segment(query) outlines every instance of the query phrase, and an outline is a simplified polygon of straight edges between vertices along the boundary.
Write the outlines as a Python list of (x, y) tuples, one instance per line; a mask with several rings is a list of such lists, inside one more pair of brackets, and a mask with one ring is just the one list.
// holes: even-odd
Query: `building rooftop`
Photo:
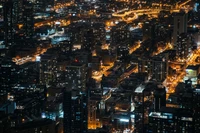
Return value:
[(47, 125), (53, 124), (55, 122), (53, 120), (49, 119), (37, 119), (39, 120), (35, 120), (28, 122), (18, 125), (12, 129), (17, 130), (23, 130), (31, 128), (41, 127)]

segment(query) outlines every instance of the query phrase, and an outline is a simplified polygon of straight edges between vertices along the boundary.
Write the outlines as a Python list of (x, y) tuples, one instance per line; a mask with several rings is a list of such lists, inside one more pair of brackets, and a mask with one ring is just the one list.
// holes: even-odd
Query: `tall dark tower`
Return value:
[(14, 45), (14, 36), (15, 32), (13, 15), (14, 8), (13, 7), (13, 2), (9, 0), (10, 1), (5, 2), (3, 7), (4, 23), (4, 37), (6, 48), (7, 49), (8, 49)]
[(86, 133), (87, 131), (87, 91), (85, 90), (86, 86), (86, 66), (79, 63), (75, 63), (68, 66), (67, 65), (65, 73), (66, 81), (66, 86), (64, 90), (64, 99), (63, 103), (64, 119), (64, 133)]
[(22, 23), (22, 22), (23, 18), (22, 20), (23, 16), (22, 12), (23, 10), (23, 0), (12, 0), (13, 2), (13, 19), (14, 23), (18, 24), (21, 23)]
[(87, 29), (89, 30), (86, 30), (83, 36), (83, 49), (90, 52), (93, 50), (94, 46), (94, 40), (93, 31), (91, 29)]
[(187, 13), (182, 12), (177, 14), (174, 16), (174, 21), (173, 36), (173, 44), (176, 50), (177, 46), (177, 42), (178, 36), (182, 33), (187, 33), (187, 25), (188, 17)]
[(16, 79), (18, 78), (16, 72), (17, 71), (16, 68), (17, 68), (15, 64), (15, 63), (10, 60), (3, 60), (0, 65), (0, 97), (5, 96), (7, 97), (8, 93), (9, 93), (12, 86), (12, 85), (16, 83)]
[(24, 37), (27, 38), (32, 38), (32, 37), (34, 33), (34, 29), (33, 14), (33, 3), (32, 3), (28, 1), (24, 1), (23, 17), (23, 27)]
[(166, 104), (166, 91), (164, 86), (162, 85), (158, 85), (156, 89), (154, 91), (154, 111), (159, 111), (161, 107), (165, 106), (164, 107), (167, 105)]

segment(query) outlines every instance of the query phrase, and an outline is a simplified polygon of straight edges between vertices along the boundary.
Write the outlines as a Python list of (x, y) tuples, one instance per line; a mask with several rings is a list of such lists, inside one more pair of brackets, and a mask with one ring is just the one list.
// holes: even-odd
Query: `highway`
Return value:
[(28, 55), (24, 57), (16, 57), (12, 58), (12, 61), (16, 63), (16, 65), (21, 65), (28, 62), (32, 62), (36, 61), (36, 57), (46, 52), (47, 50), (47, 49), (51, 48), (51, 46), (49, 47), (40, 49), (40, 51), (38, 51), (33, 55)]
[(129, 54), (131, 54), (139, 48), (140, 48), (141, 44), (141, 42), (137, 42), (136, 45), (132, 46), (129, 51)]
[[(138, 16), (145, 15), (143, 14), (150, 15), (157, 15), (161, 12), (159, 11), (167, 10), (165, 11), (170, 11), (171, 13), (174, 12), (180, 12), (180, 9), (190, 2), (192, 1), (190, 0), (186, 0), (186, 1), (180, 4), (178, 4), (178, 7), (173, 8), (175, 9), (170, 9), (154, 8), (143, 9), (133, 10), (129, 10), (126, 8), (123, 10), (113, 13), (112, 16), (116, 17), (120, 17), (125, 21), (131, 21), (138, 18)], [(135, 17), (134, 15), (131, 19), (131, 17), (128, 19), (124, 19), (124, 17), (129, 15), (131, 14), (135, 14)]]
[(133, 67), (130, 71), (129, 71), (122, 74), (118, 80), (118, 84), (119, 83), (123, 80), (125, 79), (133, 73), (137, 73), (138, 71), (138, 66)]
[(163, 84), (168, 90), (167, 94), (168, 93), (174, 93), (175, 91), (175, 89), (178, 84), (178, 83), (182, 81), (186, 73), (186, 68), (190, 65), (195, 65), (200, 64), (200, 62), (196, 63), (195, 61), (197, 57), (200, 57), (200, 48), (198, 49), (193, 51), (189, 57), (183, 62), (185, 62), (184, 69), (183, 69), (179, 72), (175, 74), (173, 75), (175, 76), (168, 76), (164, 82), (163, 83)]
[(159, 50), (155, 52), (154, 51), (153, 56), (154, 56), (159, 54), (167, 50), (173, 49), (173, 48), (172, 44), (168, 43), (167, 43), (165, 47), (161, 48), (163, 47), (158, 47), (157, 49)]

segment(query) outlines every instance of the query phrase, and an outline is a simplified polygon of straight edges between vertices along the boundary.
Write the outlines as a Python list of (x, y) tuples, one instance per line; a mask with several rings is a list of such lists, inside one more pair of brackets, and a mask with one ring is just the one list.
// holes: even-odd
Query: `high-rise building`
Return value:
[(9, 91), (10, 91), (12, 86), (15, 82), (17, 78), (16, 75), (17, 77), (16, 67), (14, 63), (8, 60), (7, 60), (0, 62), (1, 63), (0, 68), (0, 93), (1, 96), (6, 95), (6, 97)]
[(200, 48), (200, 32), (199, 32), (195, 34), (194, 35), (194, 40), (197, 46), (197, 48)]
[(73, 63), (70, 65), (66, 67), (65, 76), (66, 83), (64, 93), (63, 109), (64, 113), (64, 133), (76, 133), (80, 132), (82, 133), (87, 132), (87, 103), (86, 84), (86, 69), (85, 65), (83, 65), (75, 61), (75, 63)]
[(151, 60), (143, 58), (141, 59), (139, 59), (138, 62), (138, 70), (139, 72), (143, 72), (144, 74), (144, 72), (149, 74), (150, 76), (152, 73), (152, 65)]
[(4, 20), (4, 16), (3, 11), (4, 13), (3, 8), (4, 4), (1, 0), (0, 2), (0, 22), (3, 22)]
[(88, 129), (94, 129), (101, 128), (102, 125), (100, 117), (100, 108), (99, 108), (100, 106), (101, 96), (92, 96), (94, 97), (90, 97), (88, 101)]
[(23, 27), (24, 37), (27, 38), (31, 38), (33, 36), (34, 32), (34, 28), (33, 15), (33, 3), (32, 3), (28, 1), (26, 1), (25, 3), (24, 1), (23, 18)]
[(168, 54), (163, 54), (155, 56), (154, 57), (152, 60), (152, 78), (158, 80), (156, 81), (161, 81), (161, 82), (165, 80), (168, 74)]
[(126, 42), (128, 45), (130, 42), (130, 35), (131, 37), (129, 29), (125, 26), (127, 25), (123, 23), (121, 23), (119, 24), (115, 27), (114, 26), (111, 30), (111, 45), (119, 45), (117, 44)]
[(40, 66), (40, 84), (45, 85), (51, 84), (50, 83), (55, 81), (56, 77), (56, 74), (57, 70), (56, 72), (57, 67), (56, 66), (57, 62), (57, 58), (55, 54), (53, 55), (47, 54), (45, 54), (41, 56), (41, 61), (39, 62)]
[(200, 89), (198, 88), (196, 88), (193, 92), (193, 103), (194, 105), (193, 106), (194, 110), (193, 108), (194, 112), (194, 123), (195, 133), (196, 133), (200, 132)]
[(151, 112), (149, 115), (149, 126), (147, 132), (150, 133), (157, 133), (161, 132), (168, 133), (178, 132), (178, 133), (182, 132), (187, 133), (192, 133), (194, 132), (194, 128), (193, 124), (194, 120), (193, 121), (192, 111), (190, 110), (178, 108), (163, 107), (159, 110), (161, 111)]
[[(11, 47), (15, 44), (14, 41), (14, 36), (16, 32), (18, 24), (22, 24), (23, 20), (23, 9), (26, 13), (26, 11), (24, 7), (23, 8), (24, 0), (6, 0), (8, 1), (4, 1), (3, 6), (3, 16), (0, 15), (0, 16), (4, 23), (4, 36), (5, 44), (7, 49)], [(29, 12), (29, 14), (32, 14), (32, 12)], [(29, 30), (34, 30), (29, 28)]]
[(66, 88), (70, 88), (71, 90), (73, 89), (77, 89), (84, 92), (86, 88), (86, 66), (80, 63), (79, 64), (77, 59), (74, 61), (76, 62), (66, 67), (65, 75), (66, 79)]
[(177, 46), (177, 41), (178, 35), (180, 35), (182, 33), (187, 33), (187, 24), (188, 20), (187, 16), (188, 17), (187, 13), (182, 12), (182, 13), (175, 14), (174, 18), (174, 22), (173, 35), (173, 43), (175, 50)]
[(3, 8), (4, 8), (3, 10), (4, 18), (3, 16), (4, 20), (4, 34), (5, 32), (4, 36), (5, 44), (7, 49), (14, 45), (14, 37), (15, 31), (13, 17), (14, 19), (13, 14), (14, 9), (13, 6), (13, 2), (11, 1), (7, 1), (6, 3), (5, 1)]
[(148, 73), (149, 76), (158, 81), (164, 81), (168, 74), (168, 54), (161, 54), (163, 55), (159, 55), (155, 56), (151, 59), (142, 58), (138, 60), (138, 68), (139, 72), (144, 72)]
[(161, 107), (165, 107), (166, 105), (166, 90), (164, 86), (160, 85), (158, 85), (156, 89), (155, 87), (154, 94), (154, 111), (159, 111)]
[(177, 57), (179, 57), (181, 59), (187, 59), (188, 56), (192, 49), (191, 43), (192, 41), (191, 36), (185, 33), (181, 33), (183, 34), (178, 35), (176, 46), (177, 46), (176, 53)]
[(25, 0), (13, 0), (13, 19), (15, 24), (22, 23), (23, 19), (22, 20), (23, 14), (22, 15), (23, 10), (23, 3), (24, 5), (23, 1)]
[(33, 9), (34, 7), (34, 12), (41, 11), (45, 11), (45, 9), (47, 2), (46, 0), (35, 0), (34, 5)]
[(89, 29), (85, 31), (83, 37), (83, 49), (90, 52), (91, 51), (94, 49), (94, 41), (93, 30), (91, 29)]
[(17, 132), (24, 133), (30, 132), (39, 133), (55, 133), (56, 131), (56, 122), (52, 120), (48, 119), (38, 119), (40, 120), (35, 120), (21, 124), (22, 125), (18, 125), (15, 127), (11, 128), (11, 133), (19, 133)]
[(71, 90), (66, 88), (65, 92), (64, 93), (64, 100), (63, 104), (64, 116), (64, 133), (86, 133), (87, 131), (87, 115), (85, 111), (87, 110), (87, 104), (85, 104), (84, 99), (84, 95), (78, 90)]

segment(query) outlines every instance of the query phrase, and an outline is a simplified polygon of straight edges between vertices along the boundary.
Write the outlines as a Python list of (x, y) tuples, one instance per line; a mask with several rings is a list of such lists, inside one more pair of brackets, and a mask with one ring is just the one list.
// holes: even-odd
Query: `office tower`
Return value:
[(195, 34), (194, 35), (194, 40), (197, 46), (197, 48), (200, 48), (200, 32), (199, 32)]
[(163, 54), (155, 56), (151, 59), (142, 58), (138, 60), (138, 68), (139, 72), (144, 72), (148, 73), (149, 76), (158, 81), (164, 81), (168, 74), (168, 54)]
[(177, 41), (178, 35), (180, 35), (182, 33), (187, 33), (187, 24), (188, 20), (187, 16), (188, 17), (187, 13), (182, 12), (182, 13), (175, 14), (174, 18), (174, 22), (173, 35), (173, 44), (175, 49), (179, 49), (177, 47)]
[(24, 1), (24, 5), (23, 9), (24, 7), (23, 14), (23, 29), (24, 37), (27, 38), (32, 38), (32, 37), (34, 33), (34, 29), (33, 14), (33, 3), (32, 3), (28, 1), (26, 1), (25, 3)]
[(157, 29), (159, 25), (157, 24), (156, 23), (156, 22), (152, 20), (153, 21), (147, 22), (145, 22), (143, 28), (142, 27), (143, 31), (143, 40), (151, 39), (154, 40), (156, 35), (156, 29)]
[(64, 133), (74, 133), (83, 132), (81, 133), (87, 132), (87, 103), (86, 84), (86, 70), (85, 65), (83, 65), (77, 62), (76, 62), (66, 67), (65, 75), (66, 79), (65, 78), (66, 83), (64, 93), (63, 109), (64, 113)]
[(83, 35), (84, 33), (83, 38), (83, 49), (90, 52), (94, 49), (94, 39), (93, 30), (92, 29), (88, 29), (85, 31), (84, 31)]
[(22, 23), (23, 19), (22, 20), (23, 17), (23, 13), (22, 15), (23, 10), (23, 6), (24, 2), (23, 1), (25, 0), (13, 0), (13, 20), (15, 24), (17, 24)]
[(105, 44), (106, 42), (106, 36), (105, 25), (101, 23), (97, 23), (93, 24), (93, 28), (92, 26), (93, 30), (93, 34), (95, 42), (94, 41), (95, 45), (95, 46), (99, 44)]
[(121, 45), (123, 46), (119, 45), (121, 46), (118, 46), (117, 51), (117, 60), (122, 61), (122, 62), (127, 61), (129, 53), (129, 47), (127, 46)]
[(192, 105), (193, 103), (194, 117), (194, 125), (195, 133), (196, 133), (200, 132), (200, 89), (198, 88), (196, 88), (193, 92), (193, 101)]
[[(100, 107), (99, 109), (100, 105), (101, 97), (100, 95), (98, 96), (93, 96), (89, 98), (88, 103), (88, 129), (94, 129), (101, 128), (102, 124), (101, 121), (100, 117), (101, 119), (100, 112)], [(92, 91), (96, 93), (96, 90), (94, 90)]]
[(152, 64), (150, 59), (147, 59), (143, 57), (144, 58), (139, 59), (138, 62), (138, 71), (144, 73), (149, 73), (147, 74), (152, 75)]
[[(80, 63), (76, 62), (74, 63), (73, 63), (70, 65), (66, 67), (65, 76), (66, 74), (66, 87), (72, 89), (77, 89), (81, 91), (85, 91), (86, 87), (85, 84), (86, 86), (86, 66)], [(79, 60), (74, 60), (77, 61)]]
[(64, 133), (76, 133), (80, 132), (83, 133), (87, 132), (87, 104), (86, 97), (85, 93), (82, 93), (78, 90), (72, 90), (65, 88), (64, 93), (63, 109), (64, 113)]
[(20, 125), (15, 126), (17, 127), (13, 127), (12, 126), (11, 131), (10, 133), (26, 133), (30, 132), (34, 133), (32, 132), (37, 133), (55, 133), (56, 131), (56, 122), (52, 120), (48, 119), (37, 119), (39, 120), (34, 120), (24, 123)]
[(152, 60), (152, 78), (158, 81), (162, 81), (161, 82), (165, 80), (168, 74), (168, 54), (163, 54), (155, 56), (154, 56)]
[(196, 12), (198, 12), (199, 8), (199, 3), (196, 2), (194, 5), (194, 9), (192, 9)]
[(191, 52), (192, 48), (191, 43), (192, 45), (192, 41), (191, 36), (185, 33), (183, 33), (177, 36), (177, 38), (176, 47), (177, 45), (176, 53), (177, 57), (179, 57), (181, 59), (187, 59), (190, 52)]
[(128, 45), (130, 42), (130, 35), (131, 37), (129, 29), (126, 27), (126, 24), (122, 23), (123, 24), (119, 24), (111, 29), (111, 45), (119, 45), (117, 44), (124, 42), (122, 43), (126, 42)]
[(4, 18), (3, 16), (4, 20), (4, 36), (5, 44), (7, 49), (13, 46), (14, 44), (14, 37), (15, 31), (13, 17), (13, 10), (14, 12), (13, 6), (13, 2), (11, 1), (7, 1), (6, 3), (5, 1), (3, 8), (4, 8), (3, 10)]
[(39, 64), (40, 66), (40, 84), (45, 85), (47, 85), (55, 81), (56, 77), (56, 74), (57, 70), (56, 72), (57, 57), (54, 53), (54, 55), (49, 54), (45, 54), (41, 56), (41, 60)]
[(149, 115), (149, 126), (147, 132), (148, 133), (157, 133), (162, 132), (167, 133), (182, 133), (180, 132), (189, 133), (194, 133), (194, 128), (193, 124), (194, 120), (192, 115), (192, 111), (190, 110), (178, 108), (163, 107), (159, 110), (161, 111), (151, 112)]
[(45, 10), (45, 9), (47, 2), (46, 0), (35, 0), (33, 10), (34, 8), (34, 12), (46, 11)]
[(165, 107), (166, 105), (166, 90), (164, 86), (160, 85), (158, 85), (156, 89), (155, 87), (154, 94), (154, 110), (155, 112), (160, 110), (161, 107)]
[(1, 0), (0, 2), (0, 22), (3, 22), (4, 20), (4, 16), (3, 11), (4, 13), (3, 8), (4, 4)]
[(198, 2), (198, 4), (197, 11), (200, 12), (200, 2)]
[(81, 91), (77, 90), (71, 90), (66, 88), (64, 92), (64, 100), (63, 104), (64, 116), (64, 133), (86, 133), (87, 131), (87, 115), (85, 111), (87, 110), (87, 104), (85, 104), (84, 99), (84, 95), (79, 92)]
[(149, 114), (149, 108), (151, 108), (153, 101), (153, 92), (156, 87), (156, 84), (148, 83), (144, 83), (146, 84), (140, 84), (135, 90), (135, 94), (133, 99), (135, 104), (135, 127), (136, 127), (135, 131), (141, 133), (145, 133), (145, 124), (147, 124), (148, 120), (148, 118), (146, 114)]
[(0, 94), (1, 96), (6, 95), (6, 97), (9, 91), (10, 91), (12, 86), (15, 82), (17, 78), (16, 65), (12, 62), (8, 60), (2, 60), (4, 61), (0, 62), (1, 66), (0, 64), (0, 89), (1, 87), (0, 92)]

